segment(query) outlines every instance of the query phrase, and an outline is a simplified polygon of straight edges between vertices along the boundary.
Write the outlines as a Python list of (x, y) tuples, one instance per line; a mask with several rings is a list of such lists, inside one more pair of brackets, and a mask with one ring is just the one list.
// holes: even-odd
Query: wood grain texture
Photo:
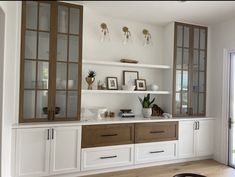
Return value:
[(95, 175), (90, 175), (85, 177), (172, 177), (176, 174), (183, 173), (195, 173), (207, 176), (208, 177), (234, 177), (235, 175), (235, 169), (229, 167), (219, 163), (213, 160), (200, 160), (202, 161), (197, 161), (174, 164), (152, 167), (142, 168), (131, 170), (101, 174)]

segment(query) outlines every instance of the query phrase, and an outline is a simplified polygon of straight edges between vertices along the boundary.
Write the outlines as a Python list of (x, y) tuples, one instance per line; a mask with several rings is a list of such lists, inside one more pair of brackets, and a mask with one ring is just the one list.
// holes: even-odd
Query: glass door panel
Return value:
[(38, 2), (31, 1), (27, 1), (26, 4), (26, 29), (37, 29), (38, 17)]
[(39, 30), (46, 31), (50, 31), (50, 19), (51, 13), (50, 8), (51, 8), (50, 4), (40, 2), (42, 3), (40, 3), (39, 12)]

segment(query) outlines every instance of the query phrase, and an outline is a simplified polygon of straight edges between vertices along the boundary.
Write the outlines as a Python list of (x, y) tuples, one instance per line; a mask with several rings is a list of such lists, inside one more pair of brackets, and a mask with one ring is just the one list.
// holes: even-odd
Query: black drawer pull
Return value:
[(100, 157), (100, 159), (104, 159), (117, 158), (117, 155), (113, 156)]
[(159, 151), (154, 151), (150, 152), (151, 154), (156, 153), (163, 153), (165, 151), (163, 150)]
[(119, 134), (105, 134), (100, 136), (105, 137), (117, 136)]
[(160, 133), (165, 133), (165, 131), (150, 131), (151, 134)]

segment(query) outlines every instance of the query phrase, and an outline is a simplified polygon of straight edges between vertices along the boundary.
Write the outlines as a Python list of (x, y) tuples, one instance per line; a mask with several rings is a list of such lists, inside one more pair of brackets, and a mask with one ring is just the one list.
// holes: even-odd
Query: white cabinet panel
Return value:
[(177, 147), (178, 141), (170, 141), (166, 142), (162, 142), (150, 143), (136, 144), (135, 147), (135, 163), (137, 164), (150, 162), (154, 162), (166, 160), (169, 160), (177, 158)]
[(187, 158), (194, 157), (195, 155), (195, 141), (194, 143), (195, 132), (194, 127), (195, 129), (195, 121), (180, 121), (179, 124), (179, 158)]
[(48, 138), (49, 129), (45, 128), (34, 128), (32, 129), (23, 129), (17, 130), (17, 134), (16, 149), (16, 176), (29, 177), (40, 176), (44, 176), (49, 174), (49, 159), (50, 141)]
[(203, 121), (199, 121), (199, 125), (196, 135), (196, 155), (199, 156), (208, 156), (213, 154), (213, 149), (214, 129), (214, 121), (212, 120), (201, 120)]
[(55, 174), (57, 173), (68, 172), (79, 171), (80, 169), (80, 157), (81, 137), (81, 128), (79, 127), (58, 127), (52, 129), (52, 133), (51, 150), (51, 173)]
[(134, 161), (133, 162), (134, 149), (134, 145), (121, 145), (117, 146), (110, 146), (94, 148), (88, 148), (82, 149), (82, 170), (87, 170), (102, 169), (106, 168), (124, 166), (128, 165), (132, 165)]

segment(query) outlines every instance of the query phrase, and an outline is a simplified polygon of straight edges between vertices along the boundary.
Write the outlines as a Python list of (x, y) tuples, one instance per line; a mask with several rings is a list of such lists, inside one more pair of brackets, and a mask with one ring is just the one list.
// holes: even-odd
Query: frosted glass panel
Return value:
[(182, 93), (182, 113), (184, 113), (184, 114), (188, 112), (188, 93)]
[(193, 91), (199, 91), (199, 87), (198, 78), (198, 72), (197, 71), (193, 71)]
[(181, 69), (182, 65), (182, 48), (177, 48), (177, 52), (176, 61), (176, 69)]
[(182, 74), (182, 71), (180, 70), (176, 70), (176, 91), (181, 91), (182, 87), (181, 89)]
[(193, 114), (197, 114), (198, 112), (198, 93), (193, 93), (193, 98), (192, 102), (193, 110)]
[(70, 8), (70, 33), (75, 34), (79, 34), (79, 30), (80, 16), (80, 9)]
[(194, 50), (193, 57), (193, 70), (198, 70), (199, 68), (198, 69), (199, 63), (198, 65), (199, 61), (198, 60), (199, 54), (198, 50)]
[(178, 46), (182, 47), (183, 43), (183, 26), (177, 26), (177, 46)]
[(204, 51), (200, 51), (200, 71), (204, 71), (205, 69), (205, 52)]
[(46, 31), (50, 31), (50, 16), (51, 18), (50, 11), (50, 4), (44, 3), (40, 3), (39, 12), (39, 29), (42, 30)]
[(188, 69), (189, 59), (189, 50), (187, 49), (182, 50), (184, 51), (183, 58), (183, 69)]
[(64, 91), (57, 91), (56, 94), (56, 106), (58, 110), (60, 110), (58, 114), (55, 114), (55, 117), (64, 118), (66, 117), (66, 92)]
[(205, 77), (205, 73), (203, 72), (199, 72), (199, 91), (201, 92), (205, 91), (205, 81), (204, 83)]
[(180, 93), (176, 93), (175, 98), (175, 112), (179, 114), (181, 109), (181, 94)]
[(57, 74), (56, 78), (57, 84), (57, 89), (66, 89), (67, 85), (67, 64), (63, 63), (57, 63)]
[(198, 49), (199, 47), (199, 29), (194, 29), (194, 48)]
[(204, 29), (200, 29), (200, 49), (205, 49), (206, 43), (206, 30)]
[(204, 99), (204, 95), (206, 94), (202, 93), (199, 93), (199, 106), (198, 110), (199, 114), (204, 114), (205, 113), (205, 109), (204, 102), (205, 104)]
[(34, 89), (36, 86), (36, 61), (31, 61), (25, 60), (24, 73), (24, 87), (28, 89)]
[(23, 105), (24, 109), (23, 113), (24, 118), (34, 118), (35, 108), (35, 91), (24, 91), (24, 107)]
[(49, 33), (43, 32), (39, 32), (39, 39), (38, 54), (38, 59), (42, 59), (47, 60), (49, 59), (49, 41), (50, 37)]
[(67, 61), (67, 51), (68, 41), (67, 41), (68, 39), (67, 35), (58, 35), (57, 38), (57, 60), (60, 61)]
[(78, 81), (77, 78), (78, 80), (78, 64), (69, 64), (69, 71), (68, 80), (69, 78), (68, 83), (68, 89), (77, 89), (77, 85)]
[(47, 62), (38, 62), (38, 88), (41, 89), (48, 89), (49, 72), (49, 63)]
[(184, 91), (188, 91), (188, 71), (183, 71), (183, 78), (182, 83), (183, 81), (182, 87), (183, 92)]
[[(36, 117), (39, 118), (47, 118), (48, 116), (48, 112), (47, 114), (48, 108), (48, 92), (46, 91), (38, 91), (37, 94), (37, 108)], [(47, 112), (46, 110), (47, 108)]]
[(26, 28), (31, 29), (37, 29), (37, 22), (38, 18), (37, 20), (38, 7), (38, 3), (36, 2), (31, 1), (27, 1), (26, 4)]
[(72, 118), (77, 117), (77, 92), (68, 92), (68, 108), (67, 117), (70, 118), (68, 117)]
[(184, 47), (189, 47), (189, 27), (184, 27)]
[(30, 31), (26, 31), (25, 38), (25, 58), (34, 59), (38, 58), (37, 57), (36, 55), (37, 47), (37, 32)]
[(69, 39), (69, 61), (78, 62), (79, 50), (79, 38), (76, 36), (70, 36)]
[(68, 31), (68, 8), (63, 6), (59, 6), (58, 9), (58, 32), (65, 33), (69, 32)]

